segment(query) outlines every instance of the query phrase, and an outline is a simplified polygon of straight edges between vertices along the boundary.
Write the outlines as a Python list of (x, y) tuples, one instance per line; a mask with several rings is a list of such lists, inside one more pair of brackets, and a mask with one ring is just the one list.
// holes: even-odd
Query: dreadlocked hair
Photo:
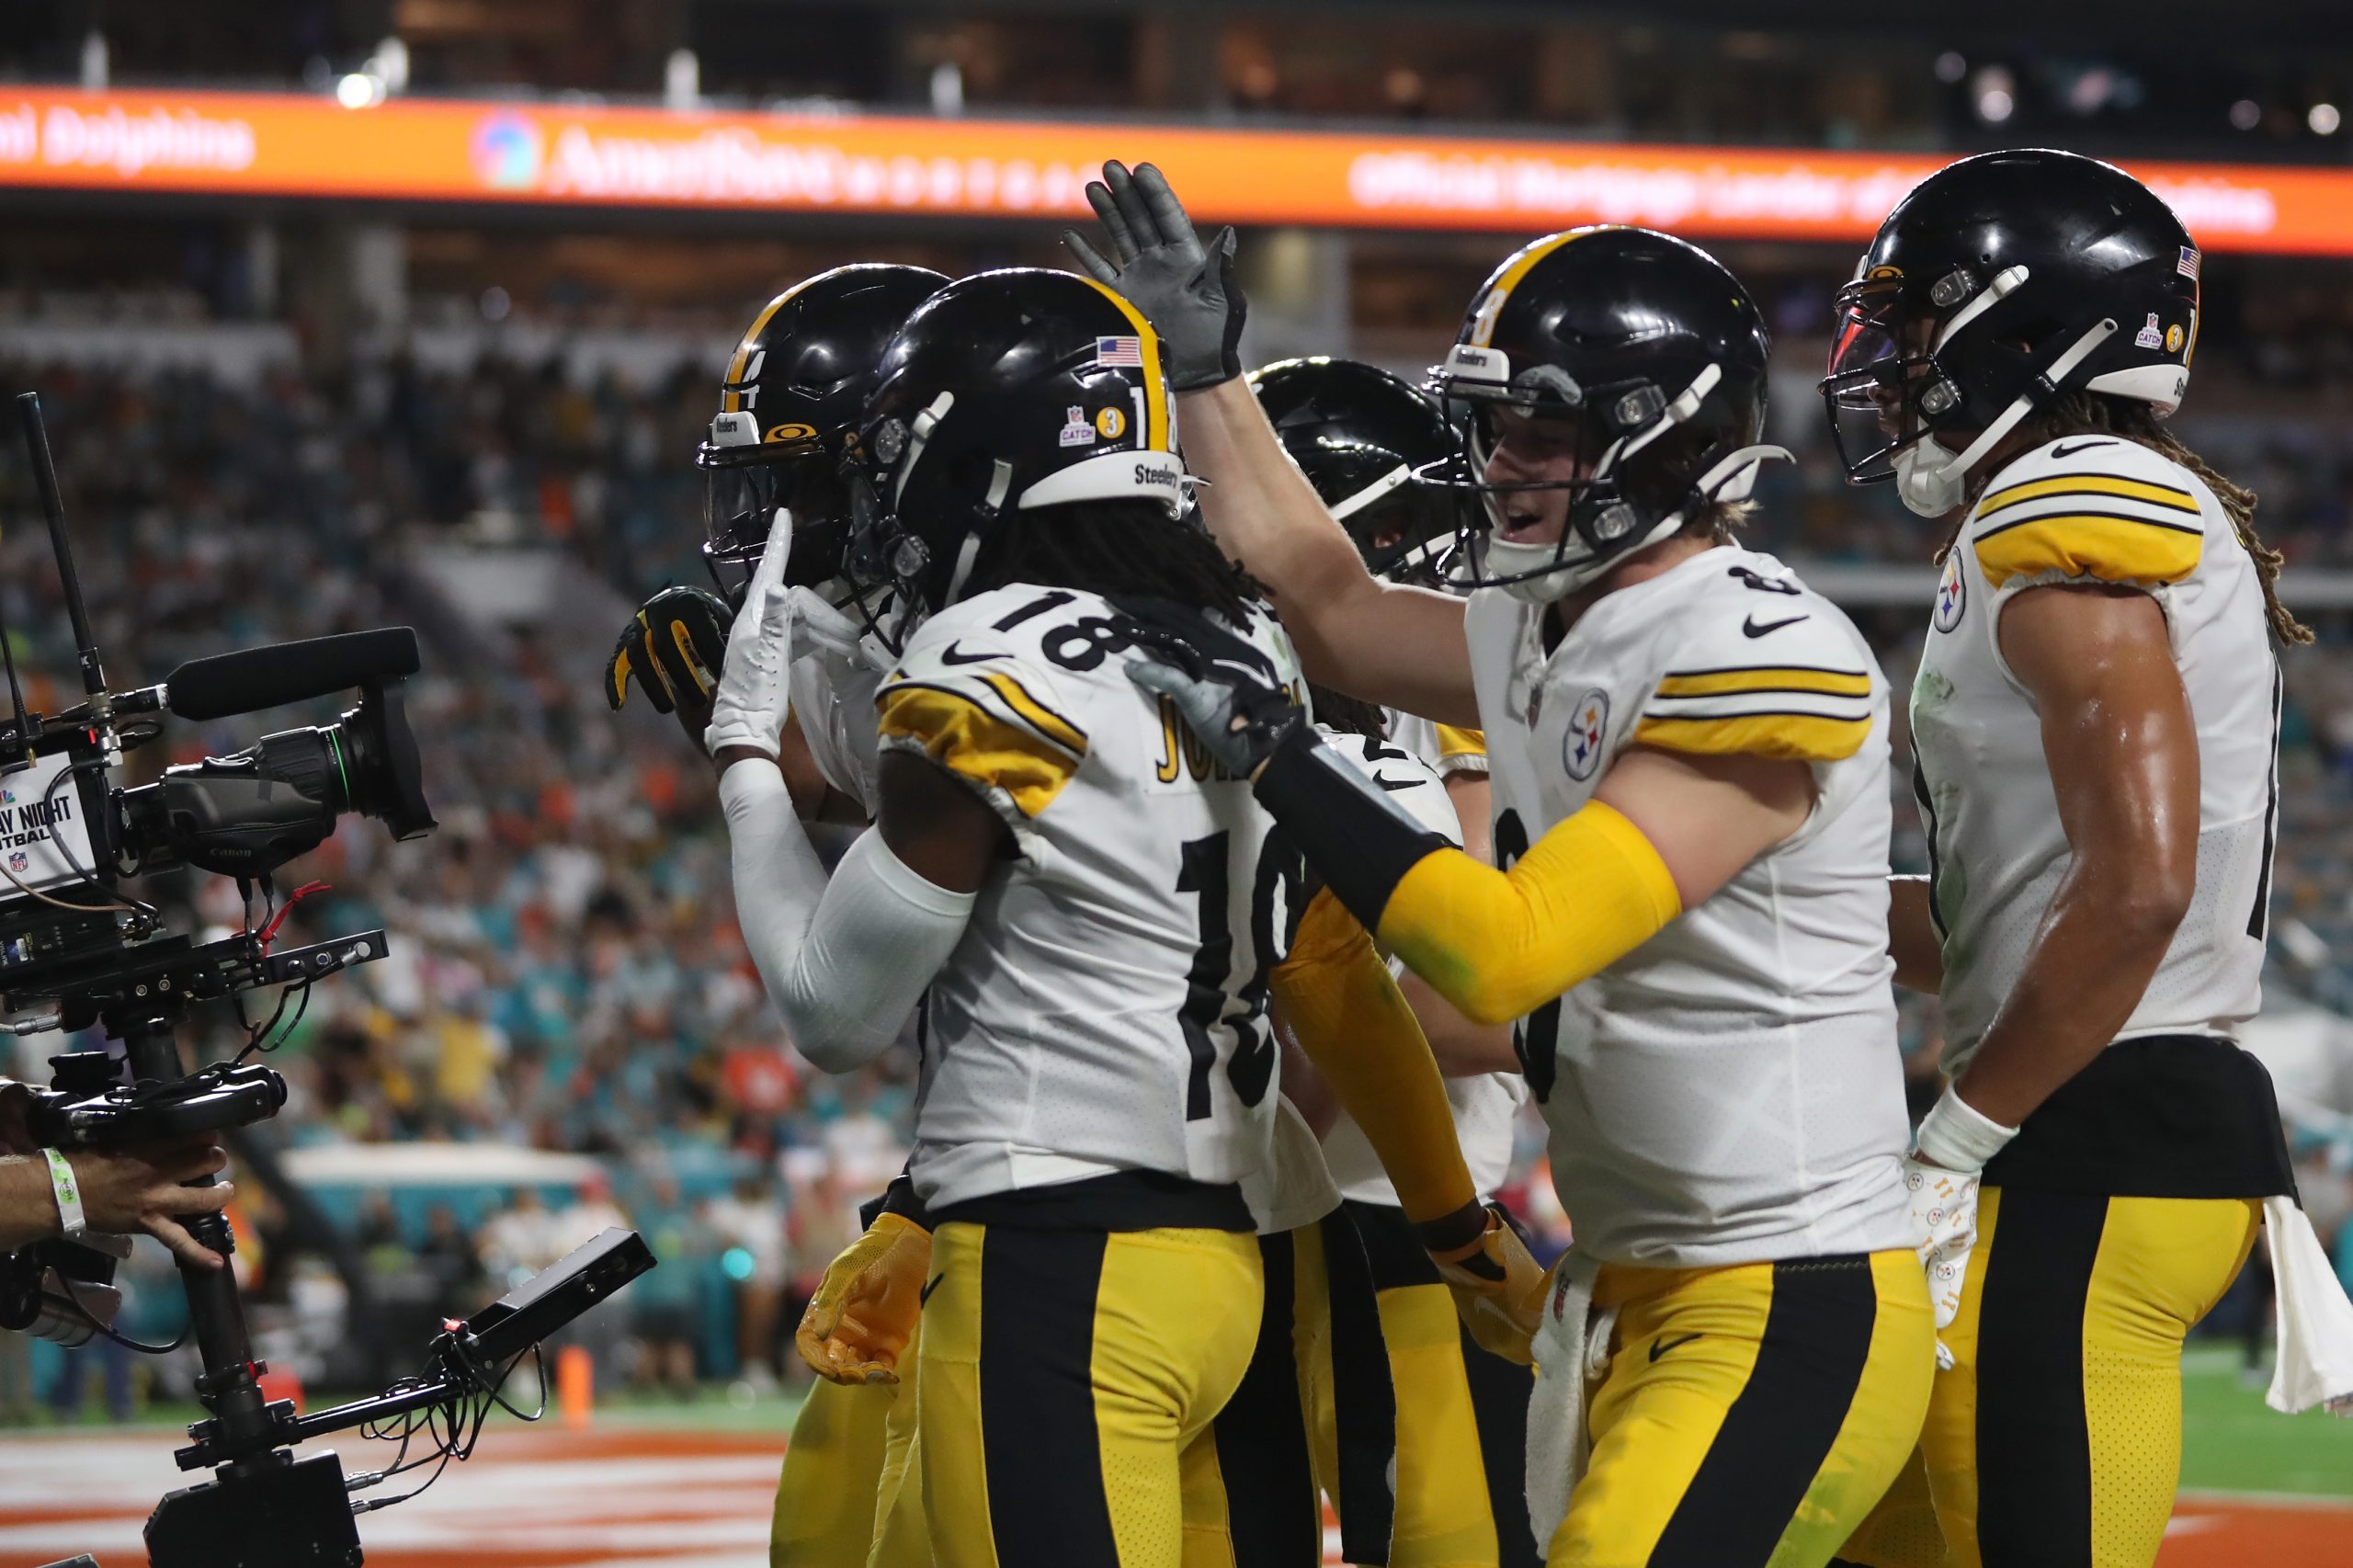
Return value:
[(976, 557), (962, 593), (967, 597), (1016, 582), (1057, 586), (1106, 596), (1155, 597), (1217, 616), (1233, 627), (1246, 624), (1250, 605), (1265, 597), (1262, 587), (1225, 557), (1208, 534), (1189, 522), (1172, 519), (1158, 502), (1139, 499), (1086, 502), (1006, 513), (994, 527)]
[[(2255, 567), (2271, 631), (2282, 644), (2307, 645), (2314, 641), (2314, 631), (2296, 619), (2279, 598), (2276, 585), (2286, 560), (2281, 552), (2265, 546), (2252, 523), (2257, 494), (2220, 473), (2160, 423), (2152, 404), (2139, 400), (2114, 397), (2078, 389), (2068, 392), (2020, 425), (2019, 431), (2030, 448), (2064, 436), (2093, 434), (2110, 436), (2147, 447), (2190, 472), (2214, 493)], [(1933, 559), (1940, 566), (1950, 552), (1968, 515), (1992, 476), (1990, 471), (1980, 479)]]
[(1309, 686), (1313, 714), (1318, 725), (1379, 741), (1386, 739), (1386, 720), (1381, 708), (1368, 701), (1312, 682)]

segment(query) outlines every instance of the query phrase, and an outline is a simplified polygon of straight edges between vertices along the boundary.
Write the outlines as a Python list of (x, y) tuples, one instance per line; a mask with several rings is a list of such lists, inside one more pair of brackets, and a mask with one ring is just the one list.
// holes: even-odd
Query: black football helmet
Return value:
[[(779, 294), (760, 312), (733, 352), (722, 384), (722, 407), (694, 458), (705, 479), (706, 562), (732, 605), (740, 598), (751, 569), (764, 551), (777, 507), (790, 508), (794, 519), (793, 546), (785, 581), (815, 585), (841, 574), (849, 507), (844, 467), (846, 449), (883, 350), (914, 308), (949, 281), (939, 272), (897, 264), (855, 264), (815, 275)], [(732, 568), (737, 581), (722, 578), (721, 567)]]
[[(1699, 506), (1748, 496), (1762, 461), (1790, 454), (1759, 443), (1766, 405), (1769, 335), (1759, 310), (1741, 282), (1705, 251), (1666, 234), (1636, 227), (1603, 226), (1565, 231), (1534, 242), (1506, 260), (1481, 289), (1445, 361), (1432, 370), (1430, 387), (1452, 412), (1467, 413), (1458, 483), (1479, 495), (1447, 576), (1455, 586), (1502, 585), (1530, 600), (1555, 599), (1597, 578), (1625, 554), (1672, 535)], [(1484, 476), (1497, 441), (1492, 415), (1498, 408), (1570, 426), (1580, 478), (1521, 485), (1490, 483)], [(1557, 543), (1514, 543), (1492, 537), (1512, 492), (1563, 488), (1571, 493), (1566, 527)]]
[(1915, 187), (1882, 222), (1855, 277), (1836, 296), (1837, 324), (1826, 378), (1820, 383), (1842, 463), (1855, 483), (1897, 478), (1905, 505), (1932, 517), (1961, 504), (1967, 470), (2033, 412), (2073, 389), (2149, 402), (2160, 416), (2172, 414), (2185, 394), (2196, 338), (2200, 252), (2172, 208), (2139, 181), (2109, 165), (2066, 152), (2029, 149), (1985, 153), (1949, 165)]
[(860, 420), (852, 570), (861, 579), (891, 584), (905, 611), (893, 628), (876, 628), (894, 647), (917, 619), (957, 601), (992, 527), (1006, 513), (1094, 501), (1148, 499), (1181, 518), (1192, 489), (1176, 453), (1173, 408), (1157, 336), (1145, 318), (1118, 294), (1077, 275), (1039, 268), (1008, 268), (972, 275), (947, 286), (914, 312), (884, 353)]
[(1444, 475), (1460, 445), (1455, 431), (1433, 399), (1390, 372), (1359, 361), (1316, 357), (1280, 360), (1250, 372), (1247, 379), (1288, 453), (1356, 544), (1372, 574), (1436, 585), (1438, 563), (1461, 529), (1461, 494)]

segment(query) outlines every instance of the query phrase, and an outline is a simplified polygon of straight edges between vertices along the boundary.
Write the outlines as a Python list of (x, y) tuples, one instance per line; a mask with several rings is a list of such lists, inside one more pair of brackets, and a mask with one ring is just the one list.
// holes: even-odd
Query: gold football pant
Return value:
[[(2180, 1452), (2180, 1352), (2186, 1334), (2218, 1302), (2248, 1256), (2260, 1219), (2260, 1203), (2244, 1199), (2159, 1199), (1987, 1187), (1982, 1192), (1978, 1233), (1957, 1319), (1941, 1335), (1957, 1365), (1938, 1376), (1922, 1446), (1947, 1568), (2145, 1568), (2154, 1561), (2177, 1487)], [(1847, 1548), (1847, 1558), (1883, 1568), (1935, 1568), (1939, 1559), (1899, 1549), (1874, 1532)], [(1904, 1509), (1906, 1497), (1894, 1495), (1883, 1513)]]
[(877, 1488), (883, 1465), (887, 1421), (899, 1389), (884, 1386), (848, 1387), (820, 1380), (810, 1390), (794, 1421), (775, 1498), (769, 1556), (771, 1568), (863, 1568), (875, 1533)]
[[(1525, 1426), (1531, 1380), (1528, 1369), (1480, 1350), (1465, 1335), (1452, 1300), (1400, 1209), (1352, 1201), (1347, 1205), (1370, 1256), (1395, 1409), (1395, 1505), (1389, 1568), (1524, 1568), (1540, 1559), (1528, 1529), (1525, 1491)], [(1330, 1493), (1338, 1466), (1332, 1364), (1328, 1354), (1302, 1358), (1302, 1369), (1310, 1378), (1317, 1471)]]
[(1911, 1249), (1684, 1271), (1605, 1266), (1596, 1288), (1596, 1303), (1619, 1310), (1608, 1372), (1590, 1405), (1591, 1459), (1547, 1551), (1550, 1568), (1820, 1568), (1861, 1523), (1907, 1460), (1918, 1438), (1934, 1374), (1933, 1318), (1923, 1274)]
[(921, 1481), (935, 1562), (945, 1568), (1179, 1568), (1190, 1508), (1216, 1491), (1185, 1483), (1214, 1458), (1210, 1425), (1241, 1381), (1258, 1335), (1263, 1289), (1258, 1244), (1250, 1233), (1180, 1227), (1123, 1232), (1033, 1229), (950, 1221), (936, 1230), (919, 1359)]

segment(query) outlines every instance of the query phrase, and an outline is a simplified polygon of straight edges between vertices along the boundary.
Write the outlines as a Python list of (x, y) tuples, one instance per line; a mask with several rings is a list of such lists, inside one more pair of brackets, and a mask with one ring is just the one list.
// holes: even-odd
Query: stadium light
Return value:
[(1975, 112), (1982, 120), (1991, 124), (1999, 124), (2010, 119), (2016, 106), (2014, 96), (2015, 81), (2010, 72), (2002, 66), (1992, 66), (1979, 72), (1975, 79)]
[(383, 79), (369, 73), (357, 72), (344, 74), (336, 83), (335, 95), (338, 103), (347, 109), (361, 109), (375, 107), (382, 103), (386, 96), (386, 87)]
[(2307, 122), (2310, 129), (2314, 134), (2325, 136), (2332, 135), (2339, 129), (2341, 122), (2340, 111), (2334, 104), (2323, 102), (2313, 105), (2308, 112)]
[(1949, 85), (1957, 84), (1965, 76), (1968, 68), (1965, 57), (1958, 51), (1947, 51), (1938, 55), (1934, 63), (1934, 74), (1938, 81)]
[(2260, 123), (2262, 116), (2260, 106), (2251, 99), (2243, 98), (2234, 102), (2229, 109), (2229, 120), (2233, 127), (2242, 131), (2253, 131)]

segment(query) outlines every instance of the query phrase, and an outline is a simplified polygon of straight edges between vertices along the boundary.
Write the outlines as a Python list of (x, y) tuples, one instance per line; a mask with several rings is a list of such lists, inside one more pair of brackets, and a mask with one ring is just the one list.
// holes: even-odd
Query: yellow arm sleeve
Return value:
[(1442, 1218), (1476, 1202), (1477, 1197), (1458, 1142), (1445, 1085), (1423, 1032), (1364, 928), (1327, 890), (1312, 899), (1287, 959), (1270, 974), (1272, 996), (1292, 1033), (1379, 1154), (1409, 1219), (1418, 1223)]
[(1382, 911), (1379, 939), (1469, 1018), (1486, 1025), (1517, 1018), (1589, 978), (1649, 938), (1681, 913), (1679, 894), (1659, 853), (1628, 818), (1603, 802), (1592, 801), (1544, 835), (1507, 872), (1495, 869), (1457, 850), (1435, 851), (1416, 862), (1398, 883)]

